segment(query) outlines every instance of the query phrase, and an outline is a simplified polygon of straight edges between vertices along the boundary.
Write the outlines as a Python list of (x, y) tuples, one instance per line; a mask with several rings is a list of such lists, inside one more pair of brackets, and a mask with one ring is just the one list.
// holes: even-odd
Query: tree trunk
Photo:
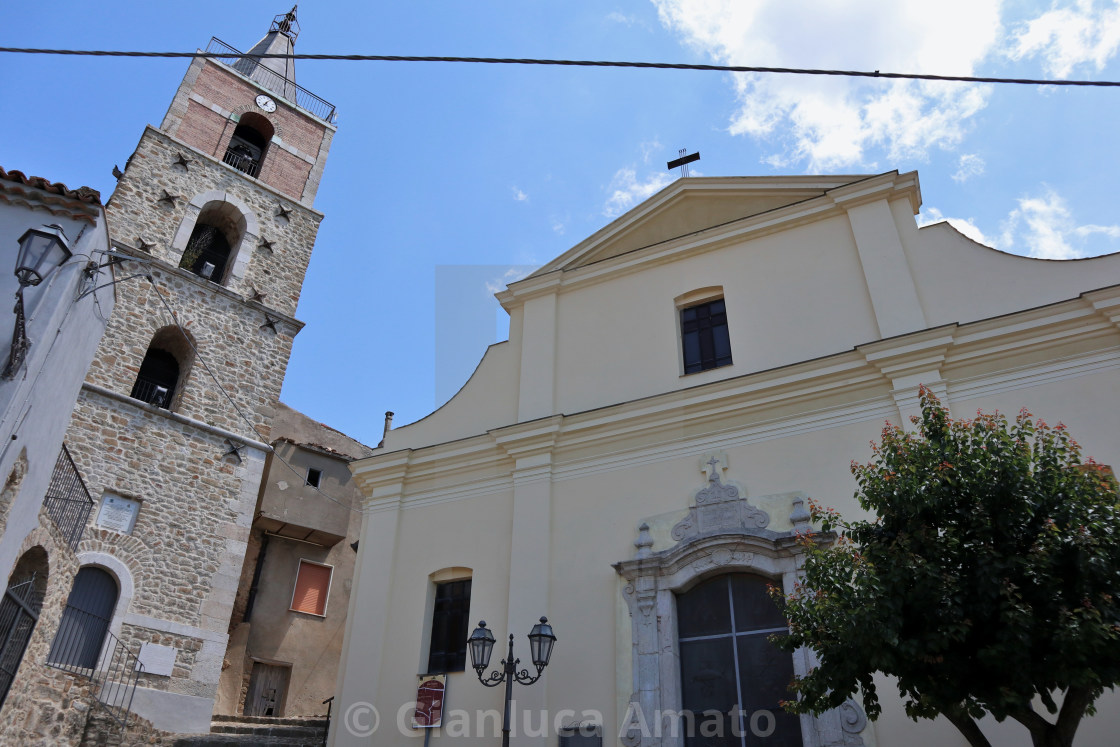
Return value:
[(968, 741), (971, 747), (991, 747), (990, 742), (982, 732), (973, 718), (962, 709), (949, 709), (944, 712), (945, 717), (957, 728)]

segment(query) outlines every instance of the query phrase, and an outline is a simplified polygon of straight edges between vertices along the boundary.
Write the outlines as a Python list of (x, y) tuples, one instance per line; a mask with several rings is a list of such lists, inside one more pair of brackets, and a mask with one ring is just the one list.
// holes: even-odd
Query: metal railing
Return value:
[(0, 646), (0, 706), (4, 702), (21, 662), (40, 612), (43, 602), (44, 592), (36, 588), (36, 577), (34, 573), (29, 580), (11, 585), (0, 598), (0, 638), (4, 642)]
[(55, 464), (44, 500), (44, 506), (49, 516), (64, 538), (71, 549), (76, 550), (80, 542), (90, 513), (93, 507), (93, 501), (86, 486), (64, 443)]
[(239, 73), (257, 82), (265, 88), (290, 101), (315, 116), (329, 123), (333, 122), (335, 106), (262, 64), (260, 59), (245, 54), (213, 36), (205, 51), (218, 56), (213, 58), (234, 69)]
[(145, 378), (138, 378), (129, 396), (160, 408), (169, 409), (172, 392), (168, 386)]
[(223, 162), (234, 167), (236, 169), (253, 177), (258, 177), (260, 168), (260, 162), (249, 157), (235, 152), (232, 149), (227, 151), (223, 158)]
[(68, 604), (47, 657), (47, 665), (87, 679), (91, 682), (98, 704), (124, 729), (127, 724), (138, 679), (145, 670), (136, 653), (128, 649), (117, 637), (107, 630), (108, 620)]

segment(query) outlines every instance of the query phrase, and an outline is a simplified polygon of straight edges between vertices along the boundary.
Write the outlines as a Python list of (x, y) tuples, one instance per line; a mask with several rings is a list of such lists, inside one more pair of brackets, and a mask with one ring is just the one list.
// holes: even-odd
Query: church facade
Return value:
[[(514, 654), (533, 675), (525, 634), (545, 615), (558, 636), (551, 661), (535, 684), (514, 687), (514, 741), (525, 746), (579, 742), (645, 747), (709, 743), (691, 738), (681, 712), (714, 713), (726, 743), (811, 747), (965, 744), (947, 721), (911, 723), (896, 700), (871, 724), (856, 701), (815, 718), (786, 716), (778, 705), (790, 676), (814, 665), (809, 654), (780, 655), (765, 639), (784, 625), (765, 593), (767, 583), (791, 590), (800, 560), (795, 535), (809, 528), (808, 498), (858, 517), (849, 463), (868, 460), (884, 422), (905, 423), (918, 411), (918, 385), (930, 387), (955, 414), (1026, 408), (1050, 421), (1061, 419), (1101, 464), (1120, 462), (1116, 393), (1120, 387), (1120, 254), (1061, 263), (1009, 255), (975, 243), (943, 223), (917, 228), (921, 195), (917, 174), (680, 179), (497, 297), (510, 315), (510, 340), (491, 346), (460, 394), (419, 422), (390, 431), (375, 455), (351, 464), (365, 510), (331, 736), (331, 745), (404, 744), (421, 734), (411, 726), (418, 674), (445, 674), (444, 724), (429, 737), (483, 743), (500, 737), (502, 691), (480, 685), (466, 651), (466, 638), (482, 619), (498, 641), (490, 669), (506, 654), (507, 636), (515, 635)], [(1081, 726), (1085, 745), (1114, 743), (1114, 696), (1107, 693), (1098, 716)], [(1027, 736), (1022, 726), (983, 722), (995, 745), (1021, 744)]]

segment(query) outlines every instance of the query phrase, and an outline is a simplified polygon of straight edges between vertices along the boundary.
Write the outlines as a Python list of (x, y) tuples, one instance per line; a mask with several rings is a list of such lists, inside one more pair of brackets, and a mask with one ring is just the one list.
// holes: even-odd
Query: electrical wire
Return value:
[(654, 62), (482, 57), (344, 54), (282, 54), (266, 53), (250, 55), (235, 55), (213, 52), (158, 52), (0, 47), (0, 53), (47, 55), (140, 58), (187, 58), (226, 59), (234, 57), (251, 57), (255, 59), (406, 62), (466, 63), (590, 67), (636, 68), (726, 72), (848, 77), (954, 82), (1051, 86), (1097, 87), (1120, 87), (1120, 81), (1094, 80), (1011, 78), (990, 76), (975, 76), (826, 69)]

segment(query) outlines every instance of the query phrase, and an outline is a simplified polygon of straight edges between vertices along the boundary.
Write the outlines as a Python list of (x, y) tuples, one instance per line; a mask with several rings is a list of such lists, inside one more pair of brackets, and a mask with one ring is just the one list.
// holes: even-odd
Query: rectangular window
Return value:
[(684, 370), (686, 374), (707, 370), (731, 364), (732, 360), (725, 303), (723, 299), (718, 299), (709, 302), (681, 309), (680, 314)]
[(309, 467), (306, 480), (307, 485), (314, 487), (319, 487), (321, 478), (321, 470)]
[(333, 567), (301, 559), (298, 570), (290, 610), (322, 616), (325, 614)]
[(437, 584), (433, 611), (428, 668), (428, 673), (441, 673), (465, 670), (467, 640), (469, 633), (469, 612), (471, 585), (471, 579)]

